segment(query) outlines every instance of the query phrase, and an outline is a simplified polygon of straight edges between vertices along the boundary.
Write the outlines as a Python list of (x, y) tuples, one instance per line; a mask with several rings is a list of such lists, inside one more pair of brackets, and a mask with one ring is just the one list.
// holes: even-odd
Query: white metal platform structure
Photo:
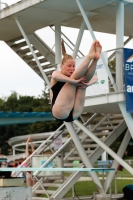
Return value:
[[(69, 143), (73, 145), (70, 152), (63, 158), (64, 166), (73, 166), (71, 161), (76, 160), (82, 160), (80, 167), (92, 168), (94, 163), (104, 151), (111, 155), (114, 159), (112, 167), (116, 169), (119, 163), (133, 175), (133, 170), (122, 158), (131, 137), (133, 137), (133, 120), (131, 114), (126, 112), (125, 99), (125, 94), (123, 90), (123, 78), (122, 49), (124, 46), (123, 36), (130, 36), (126, 43), (132, 38), (133, 34), (132, 17), (133, 19), (133, 0), (127, 0), (73, 0), (23, 0), (0, 11), (0, 39), (4, 41), (45, 81), (49, 87), (49, 79), (52, 71), (56, 69), (56, 65), (61, 61), (61, 51), (60, 47), (61, 39), (61, 26), (74, 27), (79, 28), (79, 32), (75, 46), (73, 56), (76, 58), (84, 30), (89, 29), (92, 38), (95, 39), (94, 31), (116, 34), (116, 83), (103, 56), (101, 58), (105, 66), (111, 83), (115, 92), (89, 98), (86, 98), (84, 110), (87, 113), (85, 117), (81, 115), (84, 125), (76, 119), (73, 124), (71, 123), (64, 123), (56, 132), (63, 129), (64, 125), (72, 136), (65, 141), (61, 148), (54, 152), (48, 161), (43, 164), (44, 167), (66, 148)], [(34, 172), (34, 177), (39, 181), (33, 188), (33, 200), (48, 199), (61, 199), (66, 192), (70, 189), (81, 176), (81, 172), (72, 173), (69, 178), (65, 180), (60, 178), (60, 184), (56, 182), (59, 177), (53, 178), (45, 177), (44, 180), (38, 178), (38, 172)], [(48, 26), (55, 26), (55, 52), (46, 45), (35, 33), (36, 30)], [(107, 177), (104, 184), (102, 185), (96, 173), (89, 173), (103, 199), (107, 198), (106, 193), (109, 187), (115, 172), (110, 172)], [(117, 153), (113, 152), (109, 147), (117, 138), (117, 137), (125, 131), (125, 135)], [(54, 138), (54, 132), (40, 147), (45, 146), (48, 141)], [(51, 186), (57, 187), (53, 192), (47, 189)], [(47, 196), (42, 199), (39, 195), (43, 193)], [(94, 120), (93, 127), (89, 127), (89, 124)], [(44, 58), (39, 59), (40, 55)], [(92, 112), (92, 115), (87, 114)], [(36, 150), (36, 153), (40, 150)]]

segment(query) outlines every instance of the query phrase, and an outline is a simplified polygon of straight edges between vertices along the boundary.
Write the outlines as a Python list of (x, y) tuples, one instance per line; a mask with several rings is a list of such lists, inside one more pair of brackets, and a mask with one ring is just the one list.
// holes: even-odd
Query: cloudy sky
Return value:
[[(10, 95), (12, 91), (16, 91), (19, 95), (24, 95), (37, 96), (42, 94), (42, 90), (44, 89), (44, 83), (42, 79), (19, 57), (8, 47), (4, 41), (0, 41), (0, 98), (9, 96)], [(116, 44), (116, 39), (115, 35), (106, 34), (100, 33), (95, 33), (96, 37), (101, 43), (103, 47), (103, 51), (104, 51), (115, 48)], [(49, 28), (46, 28), (39, 30), (36, 33), (51, 47), (55, 46), (54, 45), (54, 36), (53, 31)], [(89, 49), (92, 39), (90, 34), (89, 31), (85, 31), (82, 42), (80, 46), (80, 50), (86, 55)], [(78, 30), (64, 27), (62, 27), (62, 31), (74, 44), (76, 41), (76, 37), (78, 33)], [(17, 2), (19, 0), (2, 0), (2, 2), (4, 2), (8, 4), (9, 5)], [(133, 46), (133, 41), (132, 41), (125, 47), (132, 48)], [(4, 6), (3, 4), (2, 7)]]

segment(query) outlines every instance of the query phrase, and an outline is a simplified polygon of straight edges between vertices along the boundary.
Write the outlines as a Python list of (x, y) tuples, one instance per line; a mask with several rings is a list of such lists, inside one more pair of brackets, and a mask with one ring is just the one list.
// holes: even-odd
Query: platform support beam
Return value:
[(61, 54), (62, 56), (61, 51), (61, 27), (60, 23), (56, 23), (55, 26), (55, 63), (59, 64), (61, 61)]
[(34, 51), (26, 34), (23, 28), (22, 27), (22, 26), (19, 21), (18, 18), (15, 17), (15, 20), (24, 38), (33, 56), (36, 62), (38, 67), (39, 67), (41, 73), (48, 86), (50, 86), (49, 83), (49, 81), (44, 71), (43, 70), (43, 69)]
[[(116, 48), (123, 47), (124, 29), (124, 1), (123, 3), (122, 1), (118, 3), (117, 11), (116, 16)], [(117, 50), (116, 53), (116, 76), (117, 90), (119, 91), (123, 90), (123, 58), (123, 51), (121, 50)], [(126, 103), (124, 102), (120, 102), (119, 105), (121, 111), (126, 122), (130, 133), (133, 139), (133, 119), (130, 113), (127, 113), (126, 108)]]
[[(124, 153), (131, 138), (131, 136), (129, 132), (129, 130), (127, 130), (127, 131), (120, 146), (118, 151), (117, 154), (119, 157), (120, 155), (121, 159)], [(112, 181), (115, 175), (116, 171), (115, 171), (111, 173), (109, 172), (105, 181), (104, 186), (105, 194), (109, 188)], [(114, 160), (113, 165), (112, 163), (112, 168), (115, 168), (117, 170), (119, 163), (116, 161), (118, 160)]]
[[(119, 2), (117, 7), (116, 14), (116, 48), (119, 48), (124, 47), (124, 42), (123, 44), (124, 36), (124, 2), (120, 1), (122, 2)], [(116, 52), (116, 79), (117, 91), (122, 91), (123, 89), (123, 49), (117, 49)]]
[(79, 48), (81, 41), (85, 28), (86, 25), (84, 20), (83, 20), (80, 28), (76, 42), (75, 47), (73, 53), (73, 57), (76, 58)]
[[(91, 168), (93, 167), (83, 147), (72, 125), (72, 123), (70, 123), (64, 122), (66, 126), (68, 131), (71, 135), (73, 141), (76, 147), (78, 152), (81, 157), (83, 162), (88, 169), (90, 167)], [(95, 173), (90, 173), (91, 176), (93, 181), (97, 187), (97, 189), (98, 189), (100, 193), (104, 193), (101, 183), (96, 173), (94, 172)]]
[[(86, 13), (85, 12), (80, 2), (80, 0), (76, 0), (78, 6), (85, 22), (87, 27), (90, 32), (91, 36), (92, 36), (93, 40), (96, 40), (96, 38), (90, 23)], [(104, 54), (101, 54), (101, 58), (103, 63), (105, 67), (109, 77), (112, 85), (113, 85), (114, 90), (116, 91), (116, 85), (114, 81), (114, 79), (108, 67), (108, 64), (105, 59), (103, 55)]]
[(133, 168), (130, 166), (121, 158), (113, 151), (103, 142), (91, 132), (77, 120), (75, 120), (74, 123), (83, 131), (92, 139), (100, 146), (110, 155), (116, 160), (128, 171), (133, 175)]

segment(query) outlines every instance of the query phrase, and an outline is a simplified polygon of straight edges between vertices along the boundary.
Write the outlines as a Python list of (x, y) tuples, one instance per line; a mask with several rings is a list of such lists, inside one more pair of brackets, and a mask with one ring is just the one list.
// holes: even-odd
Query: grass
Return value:
[[(98, 192), (96, 187), (93, 182), (94, 181), (81, 181), (77, 182), (74, 186), (74, 192), (75, 196), (81, 197), (84, 196), (91, 196), (94, 194), (92, 193)], [(123, 192), (122, 190), (124, 186), (128, 185), (129, 184), (133, 184), (133, 180), (132, 180), (120, 179), (122, 180), (117, 180), (117, 194), (122, 194)], [(115, 194), (116, 190), (115, 192), (115, 186), (114, 179), (111, 184), (111, 193), (114, 194)], [(63, 196), (66, 197), (72, 197), (72, 189), (71, 189)], [(50, 190), (55, 190), (55, 188), (47, 188)], [(42, 197), (46, 197), (46, 195), (41, 195)], [(110, 193), (110, 191), (109, 189), (107, 193)]]
[[(74, 196), (89, 196), (93, 195), (94, 192), (98, 192), (96, 187), (92, 181), (79, 181), (81, 182), (77, 182), (74, 186), (76, 195)], [(128, 180), (122, 179), (124, 180), (117, 180), (117, 193), (120, 194), (124, 192), (122, 190), (124, 186), (129, 184), (133, 184), (133, 180)], [(115, 186), (114, 181), (112, 181), (111, 188), (112, 194), (116, 193), (115, 192)], [(70, 189), (66, 194), (64, 197), (72, 197), (72, 189)], [(106, 192), (109, 193), (110, 193), (110, 191)]]
[(131, 179), (131, 174), (125, 169), (121, 170), (123, 171), (119, 171), (118, 169), (117, 173), (117, 177), (130, 177)]
[[(111, 184), (111, 193), (114, 195), (116, 191), (118, 193), (116, 194), (121, 194), (123, 193), (122, 189), (125, 188), (123, 187), (129, 184), (133, 184), (133, 179), (129, 179), (127, 178), (132, 178), (130, 173), (127, 170), (123, 169), (123, 171), (117, 171), (117, 175), (116, 175), (118, 179), (116, 181), (116, 185), (115, 187), (115, 183), (114, 178)], [(94, 183), (92, 182), (94, 181), (78, 181), (74, 186), (74, 190), (75, 196), (81, 197), (84, 196), (89, 196), (93, 195), (94, 192), (98, 192), (96, 187)], [(71, 189), (63, 196), (66, 197), (72, 197), (72, 189)], [(86, 171), (83, 175), (84, 177), (88, 177), (88, 173)], [(55, 190), (55, 188), (47, 188), (50, 190)], [(98, 174), (99, 177), (102, 177), (102, 175)], [(109, 189), (107, 193), (110, 193), (110, 189)], [(103, 181), (104, 180), (101, 180), (101, 184)], [(114, 190), (116, 189), (114, 188), (117, 188), (117, 191)], [(46, 195), (42, 195), (43, 197)], [(68, 175), (66, 174), (65, 174), (66, 176)], [(119, 179), (120, 178), (122, 179)]]

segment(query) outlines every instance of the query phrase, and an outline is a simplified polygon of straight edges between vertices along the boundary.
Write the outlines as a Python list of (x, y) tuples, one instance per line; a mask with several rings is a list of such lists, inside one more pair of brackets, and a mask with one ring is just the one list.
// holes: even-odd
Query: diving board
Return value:
[(0, 171), (65, 171), (69, 172), (67, 171), (76, 172), (74, 171), (87, 172), (85, 171), (90, 172), (101, 172), (105, 171), (103, 172), (111, 171), (115, 171), (115, 168), (0, 168)]

